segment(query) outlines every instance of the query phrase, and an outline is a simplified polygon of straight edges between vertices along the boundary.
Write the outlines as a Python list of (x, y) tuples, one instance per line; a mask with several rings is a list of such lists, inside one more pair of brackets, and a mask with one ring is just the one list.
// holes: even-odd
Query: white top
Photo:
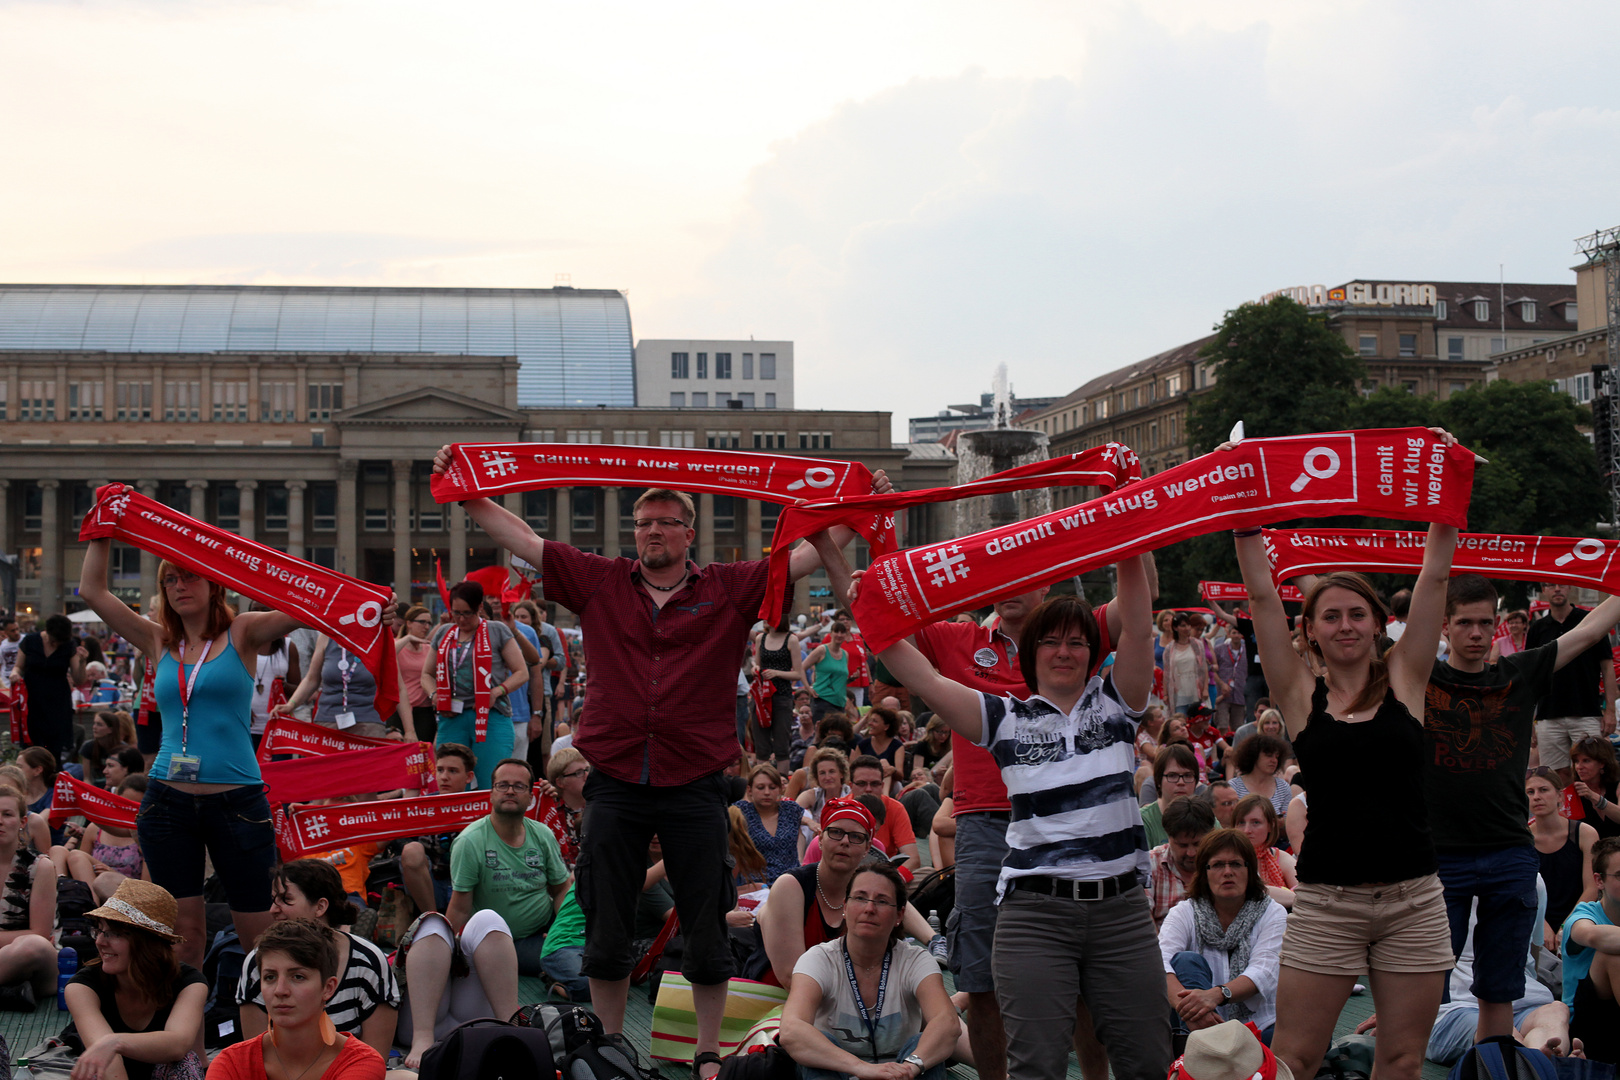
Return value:
[[(1276, 998), (1279, 973), (1279, 954), (1287, 923), (1287, 911), (1274, 900), (1268, 899), (1266, 909), (1251, 934), (1251, 952), (1248, 966), (1241, 972), (1231, 972), (1228, 954), (1224, 951), (1202, 947), (1198, 940), (1191, 900), (1182, 900), (1169, 910), (1159, 930), (1159, 940), (1164, 971), (1173, 975), (1172, 959), (1179, 952), (1197, 952), (1207, 960), (1211, 969), (1213, 985), (1218, 986), (1245, 975), (1258, 987), (1258, 994), (1243, 1001), (1253, 1014), (1249, 1020), (1262, 1030), (1276, 1021)], [(1229, 1005), (1218, 1008), (1223, 1020), (1232, 1019)]]
[[(252, 724), (251, 729), (252, 734), (263, 734), (269, 720), (267, 706), (273, 678), (285, 678), (290, 663), (286, 647), (269, 656), (259, 656), (255, 678), (255, 689), (251, 705)], [(284, 685), (283, 698), (290, 698), (297, 687)]]
[(928, 976), (940, 977), (938, 964), (926, 950), (903, 941), (893, 945), (893, 956), (881, 1013), (873, 1017), (876, 1023), (875, 1044), (862, 1018), (846, 973), (843, 939), (816, 945), (806, 950), (794, 966), (794, 976), (804, 974), (818, 984), (822, 993), (813, 1026), (850, 1054), (869, 1062), (893, 1061), (902, 1047), (923, 1030), (923, 1017), (916, 990)]

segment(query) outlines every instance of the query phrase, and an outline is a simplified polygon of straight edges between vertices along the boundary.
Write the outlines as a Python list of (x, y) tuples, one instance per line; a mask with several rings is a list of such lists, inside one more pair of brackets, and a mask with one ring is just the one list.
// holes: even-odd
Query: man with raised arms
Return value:
[[(544, 595), (578, 615), (590, 660), (591, 701), (588, 719), (572, 742), (591, 764), (576, 887), (587, 922), (583, 974), (590, 979), (592, 1005), (610, 1035), (621, 1036), (630, 975), (635, 911), (645, 878), (645, 856), (655, 831), (660, 839), (686, 945), (682, 971), (692, 984), (698, 1032), (695, 1054), (696, 1080), (708, 1080), (719, 1069), (718, 1040), (732, 961), (725, 919), (732, 897), (728, 852), (729, 779), (721, 770), (736, 762), (734, 679), (764, 599), (769, 565), (763, 560), (698, 566), (687, 557), (696, 535), (694, 502), (686, 493), (659, 488), (646, 491), (633, 505), (637, 559), (601, 557), (539, 537), (519, 518), (487, 498), (461, 504), (491, 538), (542, 571)], [(796, 581), (821, 565), (815, 550), (806, 543), (792, 551), (789, 576)], [(435, 474), (448, 469), (451, 449), (445, 446), (435, 458)], [(840, 548), (852, 539), (853, 531), (838, 526), (830, 534)], [(893, 490), (884, 472), (874, 473), (873, 492)], [(773, 607), (785, 607), (788, 597), (772, 598)]]

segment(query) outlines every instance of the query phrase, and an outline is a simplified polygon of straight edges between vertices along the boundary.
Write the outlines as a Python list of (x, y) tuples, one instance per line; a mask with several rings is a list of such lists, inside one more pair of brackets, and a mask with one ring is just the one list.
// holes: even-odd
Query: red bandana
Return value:
[[(491, 684), (492, 660), (487, 620), (479, 618), (471, 643), (473, 671), (474, 706), (476, 710), (475, 727), (475, 742), (485, 742), (487, 735), (487, 729), (491, 707)], [(459, 630), (453, 625), (442, 637), (437, 655), (435, 673), (435, 708), (440, 714), (451, 715), (453, 698), (451, 681), (454, 670), (466, 661), (466, 647), (462, 647), (460, 659), (452, 655), (458, 646)]]
[(397, 658), (392, 637), (381, 619), (383, 609), (393, 598), (388, 590), (293, 557), (170, 509), (122, 484), (110, 484), (96, 491), (96, 503), (84, 518), (79, 540), (114, 538), (173, 562), (201, 576), (261, 602), (319, 630), (343, 648), (361, 658), (376, 681), (375, 708), (385, 718), (396, 712), (399, 684)]
[[(1491, 578), (1565, 583), (1594, 589), (1606, 593), (1620, 593), (1620, 542), (1604, 539), (1463, 533), (1458, 536), (1451, 574), (1475, 573)], [(1422, 532), (1388, 530), (1267, 530), (1264, 536), (1276, 579), (1343, 570), (1416, 575), (1421, 569), (1426, 537)]]
[(121, 795), (101, 789), (74, 778), (65, 771), (56, 777), (48, 819), (52, 828), (59, 828), (74, 815), (81, 815), (100, 826), (134, 831), (140, 804)]
[(1448, 447), (1425, 427), (1245, 440), (1232, 450), (1209, 454), (1077, 506), (959, 539), (909, 549), (876, 559), (867, 574), (855, 605), (856, 620), (879, 652), (933, 620), (1197, 535), (1291, 518), (1355, 514), (1465, 524), (1475, 456), (1461, 447)]

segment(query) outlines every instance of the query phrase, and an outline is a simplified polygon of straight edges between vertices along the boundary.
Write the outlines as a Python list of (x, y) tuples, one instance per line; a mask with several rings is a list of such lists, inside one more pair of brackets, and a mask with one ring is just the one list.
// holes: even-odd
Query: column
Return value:
[(290, 480), (285, 482), (288, 493), (287, 550), (293, 557), (303, 559), (305, 552), (305, 517), (304, 494), (308, 482), (301, 480)]
[(411, 578), (411, 511), (412, 497), (411, 482), (414, 463), (410, 460), (395, 459), (392, 463), (394, 485), (393, 500), (394, 528), (394, 586), (397, 597), (408, 606), (412, 599)]
[(558, 542), (564, 544), (571, 544), (572, 506), (572, 487), (556, 488), (555, 507), (555, 519), (552, 525), (553, 538)]
[(460, 503), (450, 503), (445, 507), (449, 517), (449, 560), (445, 571), (447, 584), (454, 585), (464, 579), (467, 571), (467, 515)]
[(9, 497), (9, 489), (10, 483), (9, 479), (0, 478), (0, 554), (12, 554), (12, 546), (10, 530)]
[(201, 520), (206, 520), (206, 497), (209, 481), (193, 479), (186, 482), (190, 493), (189, 513), (191, 517)]
[(619, 558), (621, 546), (620, 521), (620, 488), (615, 486), (602, 488), (602, 513), (603, 555), (609, 558)]
[[(153, 605), (158, 592), (157, 577), (157, 570), (160, 558), (152, 553), (140, 551), (140, 599), (141, 611), (150, 616), (154, 611)], [(137, 487), (140, 493), (150, 499), (156, 499), (159, 485), (155, 480), (143, 480), (138, 482)]]
[(239, 480), (235, 483), (239, 491), (239, 522), (238, 533), (243, 539), (254, 540), (256, 532), (256, 515), (255, 492), (259, 483), (254, 480)]
[(698, 556), (696, 561), (700, 567), (705, 567), (714, 561), (714, 539), (713, 516), (714, 497), (712, 493), (705, 492), (700, 494), (698, 512)]
[(59, 513), (59, 493), (60, 481), (56, 479), (43, 479), (38, 481), (42, 494), (42, 527), (41, 590), (39, 614), (43, 617), (62, 611), (61, 554), (61, 535)]
[(359, 462), (351, 459), (339, 460), (337, 487), (337, 502), (338, 520), (336, 562), (338, 571), (357, 577), (363, 576), (358, 565), (357, 544), (357, 532), (360, 526), (357, 496), (357, 479)]
[(745, 504), (746, 521), (745, 530), (745, 559), (756, 560), (763, 557), (762, 517), (762, 506), (758, 499), (746, 499)]

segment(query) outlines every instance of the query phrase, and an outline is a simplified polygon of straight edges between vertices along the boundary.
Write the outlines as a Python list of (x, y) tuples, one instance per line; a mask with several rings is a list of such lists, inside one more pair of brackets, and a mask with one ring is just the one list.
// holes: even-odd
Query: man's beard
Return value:
[(674, 565), (677, 561), (677, 556), (666, 547), (640, 557), (642, 565), (650, 569), (662, 569)]

